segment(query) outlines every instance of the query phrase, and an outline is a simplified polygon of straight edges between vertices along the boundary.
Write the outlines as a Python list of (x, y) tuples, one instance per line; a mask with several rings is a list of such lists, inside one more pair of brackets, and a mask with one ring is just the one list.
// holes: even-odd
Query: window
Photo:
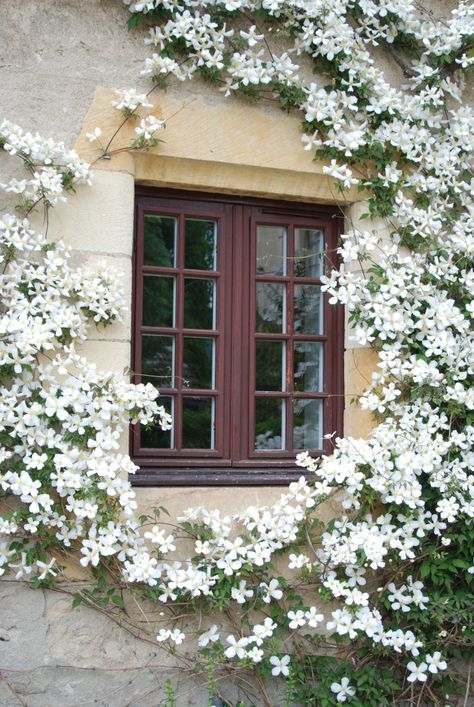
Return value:
[(132, 432), (132, 456), (141, 469), (134, 482), (144, 485), (227, 484), (284, 484), (302, 473), (293, 465), (297, 451), (308, 449), (317, 455), (330, 450), (324, 434), (341, 431), (343, 404), (343, 321), (341, 308), (330, 306), (321, 290), (320, 275), (334, 265), (341, 217), (333, 208), (201, 194), (141, 189), (137, 194), (134, 300), (134, 344), (133, 367), (136, 382), (152, 382), (160, 389), (161, 401), (174, 418), (171, 432), (137, 427)]

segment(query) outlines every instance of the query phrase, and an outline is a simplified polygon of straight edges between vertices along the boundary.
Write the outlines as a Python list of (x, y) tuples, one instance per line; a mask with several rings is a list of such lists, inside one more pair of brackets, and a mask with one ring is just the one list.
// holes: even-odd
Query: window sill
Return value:
[(226, 469), (198, 468), (176, 468), (172, 469), (160, 468), (143, 468), (130, 478), (133, 486), (140, 487), (160, 486), (175, 487), (222, 486), (287, 486), (292, 482), (297, 480), (302, 476), (308, 476), (308, 474), (294, 466), (290, 468), (274, 469), (253, 468), (239, 469), (233, 468)]

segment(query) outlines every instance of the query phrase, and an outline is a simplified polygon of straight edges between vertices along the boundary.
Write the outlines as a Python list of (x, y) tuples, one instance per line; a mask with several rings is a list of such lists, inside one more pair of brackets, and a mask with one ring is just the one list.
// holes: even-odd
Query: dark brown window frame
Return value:
[[(238, 339), (249, 344), (250, 350), (245, 354), (245, 345), (221, 345), (222, 352), (216, 385), (221, 394), (215, 395), (208, 390), (187, 392), (216, 398), (216, 420), (229, 420), (225, 436), (223, 423), (217, 426), (216, 450), (199, 451), (199, 456), (192, 450), (182, 450), (178, 455), (172, 450), (160, 450), (151, 454), (139, 449), (139, 428), (131, 429), (132, 458), (140, 468), (131, 481), (138, 486), (285, 485), (302, 475), (294, 462), (296, 451), (249, 452), (253, 407), (251, 403), (254, 375), (254, 342), (260, 336), (266, 339), (273, 338), (268, 334), (255, 334), (251, 327), (254, 308), (253, 281), (259, 279), (252, 268), (251, 251), (255, 238), (255, 223), (280, 225), (286, 221), (292, 227), (324, 228), (326, 236), (326, 259), (328, 268), (340, 267), (336, 250), (343, 227), (343, 217), (338, 207), (259, 199), (231, 195), (136, 187), (132, 342), (132, 371), (138, 371), (141, 355), (141, 335), (147, 331), (141, 324), (142, 274), (151, 270), (142, 265), (143, 235), (140, 226), (142, 212), (176, 215), (180, 212), (180, 203), (186, 202), (186, 215), (221, 220), (221, 233), (228, 229), (232, 231), (231, 243), (221, 237), (218, 270), (212, 273), (222, 291), (222, 277), (224, 272), (232, 294), (226, 297), (218, 296), (217, 329), (212, 332), (214, 336), (228, 342)], [(328, 296), (324, 295), (324, 336), (302, 336), (304, 340), (324, 341), (325, 347), (324, 370), (325, 389), (323, 393), (294, 393), (293, 398), (315, 398), (324, 400), (324, 434), (335, 432), (342, 434), (344, 403), (344, 312), (342, 307), (329, 305)], [(204, 277), (203, 271), (184, 270), (177, 262), (176, 275), (181, 284), (185, 276)], [(326, 439), (320, 454), (330, 452), (333, 445), (331, 440)], [(248, 411), (248, 424), (242, 424), (242, 413)], [(289, 337), (284, 333), (274, 336), (280, 341)], [(276, 393), (274, 397), (285, 398), (291, 393)], [(200, 337), (211, 333), (196, 330)], [(175, 334), (180, 327), (176, 326), (168, 332)], [(261, 280), (271, 280), (271, 276), (264, 275)], [(259, 393), (258, 398), (273, 396)], [(158, 275), (160, 268), (151, 269)], [(194, 331), (186, 330), (188, 336)], [(251, 245), (245, 240), (250, 237)]]

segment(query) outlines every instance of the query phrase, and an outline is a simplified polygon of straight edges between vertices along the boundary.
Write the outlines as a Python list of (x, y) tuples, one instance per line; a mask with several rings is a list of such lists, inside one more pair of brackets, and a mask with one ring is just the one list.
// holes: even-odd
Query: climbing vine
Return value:
[[(209, 673), (209, 705), (218, 704), (216, 676), (222, 670), (235, 677), (252, 668), (266, 705), (265, 680), (273, 676), (285, 680), (286, 704), (331, 706), (340, 702), (361, 707), (400, 704), (455, 704), (456, 694), (469, 703), (470, 665), (474, 638), (474, 500), (473, 287), (474, 224), (472, 194), (473, 114), (462, 100), (466, 77), (473, 65), (474, 7), (461, 2), (446, 19), (438, 19), (409, 0), (237, 0), (206, 2), (163, 0), (125, 1), (131, 10), (129, 29), (147, 28), (151, 54), (141, 72), (152, 79), (151, 90), (200, 75), (228, 95), (278, 100), (283, 110), (301, 112), (304, 147), (326, 163), (324, 170), (343, 191), (356, 186), (367, 196), (366, 231), (350, 225), (338, 248), (344, 266), (324, 279), (331, 304), (344, 303), (353, 324), (355, 341), (379, 352), (378, 370), (358, 403), (378, 417), (369, 439), (337, 438), (333, 454), (317, 460), (302, 452), (295, 462), (307, 472), (270, 508), (252, 508), (233, 518), (203, 508), (189, 509), (177, 529), (195, 542), (191, 557), (176, 559), (176, 538), (166, 530), (159, 508), (152, 517), (137, 517), (135, 495), (125, 476), (135, 470), (128, 456), (120, 453), (118, 441), (128, 422), (146, 424), (157, 417), (164, 429), (171, 424), (152, 385), (132, 385), (87, 363), (76, 350), (91, 324), (104, 326), (119, 318), (124, 301), (109, 270), (72, 270), (64, 246), (32, 231), (28, 218), (34, 208), (50, 208), (90, 177), (89, 167), (63, 145), (26, 132), (6, 121), (0, 125), (0, 147), (23, 161), (28, 177), (0, 185), (19, 197), (18, 215), (5, 215), (0, 223), (2, 309), (0, 323), (0, 481), (4, 496), (17, 497), (18, 504), (1, 517), (0, 573), (11, 572), (40, 586), (53, 584), (65, 552), (78, 552), (95, 577), (95, 587), (77, 594), (75, 603), (123, 606), (125, 589), (167, 610), (158, 619), (157, 642), (177, 653), (192, 641), (197, 648), (196, 669)], [(130, 150), (158, 149), (164, 122), (154, 117), (149, 96), (120, 90), (112, 106), (137, 126)], [(402, 87), (391, 86), (373, 55), (381, 46), (402, 74)], [(87, 137), (98, 145), (98, 156), (113, 157), (113, 136), (103, 136), (100, 126)], [(344, 514), (324, 525), (317, 509), (331, 497), (341, 505)], [(192, 627), (192, 615), (212, 617), (204, 628)], [(283, 564), (293, 570), (293, 580), (276, 569)], [(391, 236), (381, 239), (381, 220)]]

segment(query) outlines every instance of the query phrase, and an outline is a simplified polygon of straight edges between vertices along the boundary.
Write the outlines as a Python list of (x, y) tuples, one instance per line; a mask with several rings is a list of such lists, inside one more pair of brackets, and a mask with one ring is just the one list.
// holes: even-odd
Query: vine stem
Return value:
[(467, 682), (465, 696), (463, 704), (463, 707), (467, 707), (469, 698), (470, 688), (471, 679), (472, 665), (472, 661), (470, 660), (468, 665), (468, 669)]
[[(101, 155), (92, 162), (92, 165), (101, 159), (103, 159), (110, 156), (109, 149), (111, 145), (115, 138), (125, 125), (131, 118), (135, 117), (138, 110), (140, 106), (140, 104), (124, 117), (124, 118), (120, 124), (109, 139), (103, 150)], [(160, 83), (154, 83), (152, 87), (145, 95), (147, 98), (159, 87)], [(181, 66), (189, 60), (187, 56), (183, 61), (179, 62), (179, 66)], [(164, 81), (169, 77), (169, 73), (164, 76)], [(175, 113), (169, 117), (172, 117), (177, 114)], [(120, 150), (114, 150), (114, 152), (118, 152)], [(129, 147), (124, 149), (130, 149)]]
[(6, 686), (9, 691), (14, 695), (15, 699), (17, 699), (22, 706), (27, 707), (29, 706), (27, 704), (1, 672), (0, 673), (0, 679)]
[(419, 694), (418, 701), (417, 699), (416, 707), (420, 707), (425, 687), (426, 687), (426, 683), (423, 683), (422, 687)]

